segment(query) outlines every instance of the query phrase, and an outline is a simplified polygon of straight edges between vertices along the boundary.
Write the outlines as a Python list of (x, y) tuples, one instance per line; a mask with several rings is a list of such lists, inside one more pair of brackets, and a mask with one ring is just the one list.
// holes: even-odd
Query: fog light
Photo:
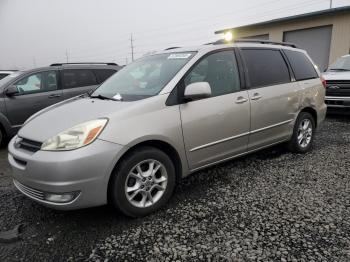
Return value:
[(79, 192), (71, 192), (69, 193), (64, 193), (60, 194), (56, 193), (46, 193), (45, 196), (45, 200), (50, 202), (61, 203), (67, 203), (73, 201), (79, 194)]

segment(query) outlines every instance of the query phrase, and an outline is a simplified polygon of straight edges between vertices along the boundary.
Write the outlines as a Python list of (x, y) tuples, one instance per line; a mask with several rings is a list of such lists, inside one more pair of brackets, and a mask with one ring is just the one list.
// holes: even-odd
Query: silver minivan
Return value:
[(285, 143), (292, 152), (307, 153), (311, 148), (316, 128), (324, 120), (326, 112), (325, 89), (320, 79), (318, 70), (305, 51), (284, 43), (242, 41), (228, 44), (216, 43), (197, 47), (169, 49), (140, 59), (127, 66), (110, 78), (91, 94), (67, 100), (42, 110), (29, 119), (10, 142), (8, 158), (13, 170), (14, 183), (18, 190), (32, 199), (52, 208), (67, 210), (103, 205), (109, 203), (127, 215), (134, 217), (144, 216), (158, 209), (169, 200), (176, 184), (182, 178), (198, 170), (280, 143)]

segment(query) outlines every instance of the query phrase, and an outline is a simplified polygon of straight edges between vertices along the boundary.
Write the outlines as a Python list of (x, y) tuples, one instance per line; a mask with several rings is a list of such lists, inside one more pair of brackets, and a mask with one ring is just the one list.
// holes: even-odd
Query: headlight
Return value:
[(73, 150), (82, 147), (91, 143), (96, 139), (103, 129), (107, 123), (107, 119), (97, 119), (80, 124), (69, 129), (45, 141), (42, 145), (41, 150), (50, 151), (60, 151)]

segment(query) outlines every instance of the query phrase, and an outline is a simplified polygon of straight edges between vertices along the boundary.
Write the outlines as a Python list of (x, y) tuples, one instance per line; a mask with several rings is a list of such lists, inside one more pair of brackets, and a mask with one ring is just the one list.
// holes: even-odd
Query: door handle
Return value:
[(239, 96), (236, 100), (235, 102), (238, 104), (244, 103), (248, 101), (249, 100), (243, 97), (244, 96)]
[(258, 93), (254, 93), (254, 94), (251, 98), (251, 100), (258, 100), (263, 97)]
[(59, 94), (51, 94), (53, 95), (49, 95), (48, 98), (57, 98), (62, 96)]

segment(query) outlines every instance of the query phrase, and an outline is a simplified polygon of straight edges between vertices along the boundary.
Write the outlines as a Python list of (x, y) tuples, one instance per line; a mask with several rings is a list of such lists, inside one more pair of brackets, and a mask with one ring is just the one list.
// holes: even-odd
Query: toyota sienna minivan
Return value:
[(177, 183), (184, 177), (198, 170), (280, 143), (285, 143), (292, 152), (305, 153), (311, 149), (316, 129), (325, 118), (326, 106), (324, 102), (325, 90), (316, 67), (307, 54), (291, 44), (246, 40), (227, 44), (217, 43), (191, 48), (174, 48), (139, 59), (112, 76), (90, 95), (71, 99), (44, 109), (30, 117), (9, 144), (8, 160), (13, 168), (13, 180), (17, 189), (30, 198), (49, 207), (65, 210), (92, 207), (109, 203), (128, 216), (137, 217), (143, 216), (158, 209), (169, 200)]

